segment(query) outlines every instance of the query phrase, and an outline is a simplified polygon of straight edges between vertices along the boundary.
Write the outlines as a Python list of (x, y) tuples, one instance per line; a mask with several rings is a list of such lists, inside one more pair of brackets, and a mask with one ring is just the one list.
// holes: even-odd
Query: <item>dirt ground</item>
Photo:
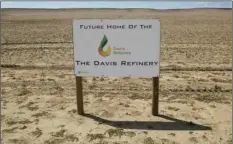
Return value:
[[(91, 10), (84, 9), (80, 10), (2, 10), (1, 38), (2, 48), (1, 64), (2, 126), (3, 140), (4, 144), (232, 144), (232, 10), (218, 9), (169, 10), (165, 11), (132, 9), (118, 10), (101, 9)], [(160, 116), (156, 117), (151, 115), (152, 78), (85, 77), (83, 81), (84, 93), (84, 109), (86, 114), (82, 116), (77, 114), (75, 81), (73, 63), (72, 24), (73, 18), (152, 18), (161, 18), (161, 56), (160, 95)]]

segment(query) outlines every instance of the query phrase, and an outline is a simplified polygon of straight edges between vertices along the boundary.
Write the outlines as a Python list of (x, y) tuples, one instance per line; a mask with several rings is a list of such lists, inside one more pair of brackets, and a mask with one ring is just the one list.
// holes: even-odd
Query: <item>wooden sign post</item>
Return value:
[[(159, 115), (159, 77), (153, 77), (152, 82), (153, 80), (153, 87), (152, 104), (152, 115), (157, 116)], [(83, 92), (82, 81), (82, 77), (76, 77), (76, 93), (77, 107), (77, 111), (79, 115), (83, 115), (84, 114), (83, 97)]]
[(152, 103), (152, 115), (157, 116), (159, 115), (159, 77), (153, 77), (153, 81), (152, 79), (153, 83), (153, 88)]
[(83, 115), (84, 114), (83, 101), (83, 92), (82, 81), (82, 77), (77, 77), (76, 75), (76, 94), (77, 106), (77, 110), (78, 114)]

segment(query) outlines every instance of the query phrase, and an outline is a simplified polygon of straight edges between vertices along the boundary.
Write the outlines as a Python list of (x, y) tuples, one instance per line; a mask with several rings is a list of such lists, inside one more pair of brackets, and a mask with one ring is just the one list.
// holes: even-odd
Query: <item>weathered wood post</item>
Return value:
[(76, 75), (76, 92), (77, 106), (77, 110), (78, 114), (83, 115), (84, 114), (83, 101), (83, 92), (82, 81), (82, 77), (77, 77)]
[(159, 77), (153, 77), (153, 88), (152, 103), (152, 115), (157, 116), (159, 115)]

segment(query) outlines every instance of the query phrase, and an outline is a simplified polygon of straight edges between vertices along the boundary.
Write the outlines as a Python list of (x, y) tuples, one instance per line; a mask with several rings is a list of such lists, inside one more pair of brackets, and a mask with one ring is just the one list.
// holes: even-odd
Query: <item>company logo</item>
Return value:
[(108, 47), (106, 51), (103, 50), (103, 49), (108, 42), (108, 39), (106, 35), (104, 35), (104, 37), (102, 39), (100, 44), (98, 48), (98, 52), (101, 56), (105, 57), (109, 56), (112, 52), (112, 49), (110, 45)]

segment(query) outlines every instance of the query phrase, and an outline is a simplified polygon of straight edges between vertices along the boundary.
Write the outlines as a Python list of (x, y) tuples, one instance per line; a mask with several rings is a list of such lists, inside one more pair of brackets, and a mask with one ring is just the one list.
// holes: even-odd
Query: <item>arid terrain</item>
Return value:
[[(1, 60), (2, 132), (4, 144), (232, 144), (232, 9), (206, 9), (176, 10), (124, 9), (120, 10), (114, 9), (101, 9), (46, 10), (4, 9), (1, 13)], [(73, 18), (110, 18), (114, 19), (137, 18), (161, 18), (161, 62), (159, 110), (161, 116), (152, 116), (151, 112), (152, 96), (152, 78), (83, 77), (84, 99), (84, 110), (86, 114), (82, 116), (77, 114), (75, 81), (73, 58), (72, 22)]]

